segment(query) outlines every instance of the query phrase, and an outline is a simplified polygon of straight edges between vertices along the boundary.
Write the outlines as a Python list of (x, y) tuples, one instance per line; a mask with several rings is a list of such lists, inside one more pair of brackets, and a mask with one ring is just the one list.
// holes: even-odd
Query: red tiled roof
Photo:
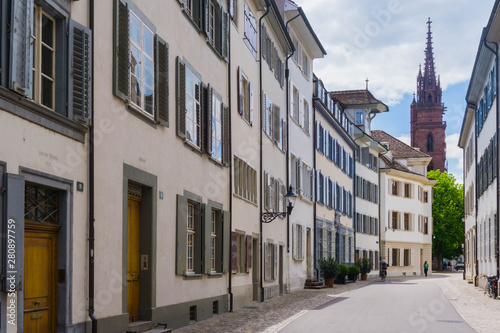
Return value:
[(380, 130), (372, 130), (371, 135), (378, 141), (382, 143), (387, 141), (389, 144), (389, 148), (392, 152), (392, 155), (394, 159), (401, 158), (427, 158), (431, 157), (431, 156), (412, 147), (401, 141), (389, 134), (384, 131)]

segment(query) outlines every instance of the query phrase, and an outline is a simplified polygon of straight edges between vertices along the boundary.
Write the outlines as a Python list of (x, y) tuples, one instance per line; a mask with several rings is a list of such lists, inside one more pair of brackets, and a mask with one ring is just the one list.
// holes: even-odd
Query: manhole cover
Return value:
[(437, 322), (448, 323), (463, 323), (463, 321), (451, 320), (437, 320)]

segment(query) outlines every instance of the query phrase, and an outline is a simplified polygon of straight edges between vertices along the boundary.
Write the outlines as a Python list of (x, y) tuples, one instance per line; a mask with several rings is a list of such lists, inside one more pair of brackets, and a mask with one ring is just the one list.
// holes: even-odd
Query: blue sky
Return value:
[(462, 153), (457, 144), (465, 108), (465, 97), (482, 30), (486, 26), (494, 4), (494, 0), (376, 0), (294, 0), (298, 5), (302, 6), (310, 22), (328, 54), (324, 59), (314, 60), (314, 72), (323, 80), (328, 90), (365, 89), (365, 79), (369, 78), (369, 89), (376, 97), (389, 105), (390, 112), (377, 116), (373, 122), (372, 129), (381, 129), (409, 143), (410, 120), (410, 106), (416, 86), (416, 81), (419, 65), (424, 63), (424, 49), (426, 45), (427, 19), (431, 17), (432, 25), (436, 73), (441, 76), (441, 82), (443, 89), (443, 101), (448, 110), (443, 117), (446, 123), (448, 171), (455, 175), (458, 181), (462, 183)]

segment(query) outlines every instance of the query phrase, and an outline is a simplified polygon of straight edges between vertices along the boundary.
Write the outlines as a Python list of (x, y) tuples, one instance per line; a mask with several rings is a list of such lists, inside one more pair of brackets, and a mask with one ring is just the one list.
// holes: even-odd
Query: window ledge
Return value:
[(222, 273), (213, 272), (213, 273), (208, 274), (208, 278), (220, 278), (224, 276), (226, 274)]
[(54, 111), (48, 109), (26, 98), (3, 87), (0, 87), (0, 109), (4, 110), (34, 123), (47, 128), (65, 136), (80, 142), (85, 142), (85, 136), (88, 130), (88, 126), (84, 124), (72, 120)]
[(200, 147), (197, 146), (193, 143), (187, 139), (183, 139), (184, 145), (191, 149), (193, 152), (197, 153), (201, 156), (203, 153)]
[(187, 274), (183, 275), (184, 280), (197, 280), (202, 279), (202, 274)]
[(213, 155), (208, 155), (208, 159), (213, 163), (218, 166), (222, 168), (224, 167), (224, 164), (220, 161), (212, 156)]
[(147, 113), (131, 103), (126, 103), (127, 109), (131, 114), (142, 120), (143, 120), (148, 123), (155, 128), (156, 128), (157, 123), (154, 118), (154, 116), (147, 114)]
[(243, 196), (236, 194), (238, 193), (233, 193), (233, 197), (234, 196), (248, 203), (257, 207), (258, 207), (257, 203), (255, 203), (252, 201), (243, 197)]

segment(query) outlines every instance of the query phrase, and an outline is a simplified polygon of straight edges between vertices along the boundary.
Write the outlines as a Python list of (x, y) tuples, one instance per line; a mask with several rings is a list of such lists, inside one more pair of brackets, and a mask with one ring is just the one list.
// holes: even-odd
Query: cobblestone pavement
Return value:
[(469, 283), (462, 279), (462, 273), (458, 274), (443, 274), (448, 276), (448, 278), (439, 280), (437, 284), (453, 305), (457, 311), (462, 317), (472, 328), (478, 332), (498, 332), (500, 329), (500, 319), (498, 315), (500, 312), (500, 300), (494, 300), (484, 295), (484, 290)]
[(275, 332), (304, 312), (317, 307), (333, 300), (341, 294), (369, 285), (374, 279), (368, 279), (368, 281), (358, 281), (344, 285), (334, 285), (334, 288), (328, 288), (317, 290), (298, 290), (288, 294), (270, 299), (263, 302), (254, 302), (250, 308), (235, 309), (232, 313), (225, 313), (197, 323), (172, 331), (178, 333), (245, 332), (261, 332), (270, 333)]

